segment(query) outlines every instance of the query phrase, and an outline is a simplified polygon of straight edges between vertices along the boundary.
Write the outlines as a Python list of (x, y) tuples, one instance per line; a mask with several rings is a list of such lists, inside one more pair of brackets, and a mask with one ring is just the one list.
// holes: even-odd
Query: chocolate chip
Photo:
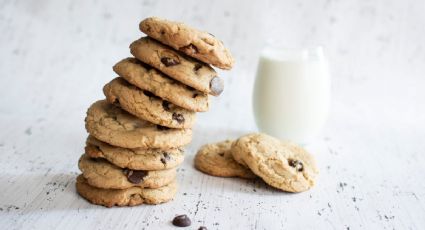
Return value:
[(167, 101), (163, 101), (162, 104), (163, 109), (167, 111), (171, 110), (170, 109), (169, 105), (171, 104)]
[(291, 167), (293, 167), (298, 171), (300, 172), (303, 171), (303, 164), (302, 162), (297, 160), (290, 159), (289, 158), (288, 163)]
[(179, 61), (169, 57), (163, 57), (162, 59), (161, 57), (161, 62), (167, 67), (177, 65), (181, 63)]
[(169, 128), (164, 126), (158, 125), (157, 124), (157, 129), (160, 130), (167, 130), (171, 128)]
[(144, 180), (142, 179), (148, 175), (148, 173), (147, 171), (139, 170), (134, 170), (124, 169), (123, 172), (127, 177), (128, 181), (134, 184), (138, 184), (142, 181)]
[(205, 226), (201, 226), (197, 229), (200, 230), (208, 230)]
[(224, 153), (219, 153), (219, 154), (222, 158), (224, 155)]
[(163, 157), (161, 157), (161, 162), (165, 165), (167, 162), (168, 161), (170, 160), (170, 157), (168, 153), (166, 152), (161, 153), (163, 154)]
[(193, 69), (195, 72), (202, 68), (204, 66), (202, 64), (198, 63), (196, 63)]
[(188, 45), (180, 48), (180, 50), (186, 53), (195, 54), (199, 52), (197, 47), (195, 45), (191, 44)]
[(220, 78), (216, 77), (214, 77), (210, 82), (210, 86), (211, 94), (217, 96), (221, 94), (224, 88), (224, 84), (222, 80)]
[(188, 215), (181, 215), (177, 216), (173, 219), (172, 224), (178, 227), (186, 227), (191, 225), (191, 220), (186, 216)]
[(177, 121), (179, 124), (184, 123), (185, 119), (183, 115), (182, 114), (174, 113), (172, 115), (172, 119)]

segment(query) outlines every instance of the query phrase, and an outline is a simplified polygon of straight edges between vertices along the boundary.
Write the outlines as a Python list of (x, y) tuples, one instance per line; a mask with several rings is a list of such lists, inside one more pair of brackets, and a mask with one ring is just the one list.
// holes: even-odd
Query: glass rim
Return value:
[(270, 58), (280, 60), (321, 60), (325, 57), (324, 53), (324, 49), (322, 45), (300, 46), (292, 46), (292, 47), (281, 44), (273, 43), (275, 44), (268, 44), (266, 43), (263, 47), (260, 53), (262, 57)]

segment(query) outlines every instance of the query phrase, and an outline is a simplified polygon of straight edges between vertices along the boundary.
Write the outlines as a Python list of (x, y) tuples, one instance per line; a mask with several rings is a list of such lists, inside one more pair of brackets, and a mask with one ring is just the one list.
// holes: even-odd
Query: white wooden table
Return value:
[[(123, 3), (116, 1), (45, 1), (0, 1), (0, 229), (172, 229), (171, 220), (176, 214), (187, 214), (194, 224), (188, 229), (196, 229), (202, 225), (212, 229), (425, 229), (425, 22), (423, 1), (368, 1), (364, 2), (330, 1), (297, 2), (275, 1), (184, 1), (179, 5), (172, 1), (135, 1)], [(210, 31), (225, 41), (235, 55), (238, 64), (231, 72), (219, 72), (225, 80), (226, 88), (224, 93), (214, 101), (210, 112), (199, 115), (192, 144), (188, 146), (186, 159), (178, 173), (179, 191), (174, 201), (162, 205), (110, 209), (90, 204), (76, 194), (75, 179), (78, 172), (77, 161), (83, 150), (86, 134), (83, 121), (87, 107), (95, 100), (102, 98), (101, 87), (114, 76), (110, 68), (115, 62), (127, 56), (129, 43), (140, 36), (136, 26), (140, 19), (154, 15), (180, 20)], [(239, 136), (255, 130), (250, 99), (258, 55), (263, 40), (270, 37), (279, 38), (287, 42), (320, 43), (327, 47), (333, 75), (333, 98), (331, 115), (322, 135), (305, 147), (316, 156), (321, 171), (317, 186), (308, 192), (297, 194), (282, 193), (262, 183), (238, 179), (225, 179), (205, 175), (193, 169), (193, 155), (201, 144)]]

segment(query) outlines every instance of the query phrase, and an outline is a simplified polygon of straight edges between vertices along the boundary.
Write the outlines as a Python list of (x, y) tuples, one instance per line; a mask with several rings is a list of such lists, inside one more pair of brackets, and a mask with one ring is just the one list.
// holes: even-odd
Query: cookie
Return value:
[(133, 206), (143, 204), (158, 204), (162, 203), (167, 202), (173, 199), (177, 191), (177, 183), (174, 181), (166, 186), (154, 189), (145, 189), (138, 187), (133, 187), (126, 189), (107, 189), (97, 188), (92, 186), (88, 184), (87, 180), (81, 175), (78, 175), (76, 183), (76, 189), (79, 194), (84, 198), (90, 202), (94, 204), (102, 205), (107, 207), (118, 206)]
[(88, 155), (84, 154), (80, 157), (78, 165), (84, 177), (91, 186), (108, 189), (124, 189), (133, 187), (150, 188), (156, 188), (164, 186), (172, 182), (176, 176), (176, 168), (171, 169), (152, 171), (124, 169), (114, 165), (103, 159), (97, 158), (90, 158)]
[(241, 165), (234, 160), (230, 151), (233, 142), (229, 140), (224, 141), (212, 144), (207, 144), (201, 147), (197, 153), (195, 157), (195, 167), (199, 170), (205, 173), (213, 176), (224, 177), (235, 177), (248, 178), (248, 179), (257, 177), (246, 167)]
[(143, 37), (135, 41), (130, 46), (130, 50), (133, 56), (134, 56), (141, 61), (157, 69), (174, 79), (182, 83), (200, 91), (206, 93), (216, 96), (222, 92), (224, 88), (224, 84), (221, 78), (217, 77), (215, 70), (209, 66), (209, 65), (182, 54), (148, 37)]
[(148, 91), (157, 96), (176, 105), (191, 111), (200, 112), (208, 111), (209, 107), (209, 98), (207, 94), (187, 86), (171, 78), (134, 58), (126, 58), (114, 65), (113, 70), (120, 76), (132, 84), (143, 90)]
[(229, 50), (224, 47), (223, 42), (214, 37), (213, 35), (207, 32), (197, 30), (182, 23), (166, 20), (155, 17), (151, 17), (143, 20), (139, 25), (140, 30), (149, 36), (186, 54), (204, 62), (225, 70), (231, 69), (234, 63), (234, 60)]
[(184, 151), (178, 148), (166, 149), (163, 150), (159, 149), (141, 149), (143, 148), (130, 149), (113, 146), (98, 140), (92, 136), (89, 136), (86, 142), (85, 153), (92, 158), (103, 158), (115, 165), (121, 168), (125, 168), (137, 170), (160, 170), (174, 168), (181, 164), (184, 159)]
[(263, 134), (256, 133), (243, 136), (233, 143), (231, 150), (234, 159), (240, 163), (245, 164), (251, 169), (251, 171), (263, 179), (268, 184), (279, 189), (290, 192), (300, 192), (305, 191), (314, 186), (315, 178), (318, 173), (314, 159), (306, 150), (290, 142), (283, 142), (273, 137)]
[(142, 90), (130, 84), (122, 78), (119, 77), (114, 79), (103, 87), (103, 91), (108, 102), (112, 104), (117, 102), (121, 108), (137, 117), (155, 124), (171, 128), (191, 128), (194, 124), (196, 117), (196, 113), (177, 106), (156, 96), (150, 92), (145, 90)]
[(126, 148), (156, 148), (167, 149), (174, 148), (186, 145), (192, 140), (192, 129), (172, 129), (165, 127), (156, 125), (140, 119), (136, 117), (116, 106), (108, 103), (106, 100), (100, 100), (91, 105), (87, 112), (87, 115), (85, 120), (88, 133), (100, 140), (115, 146)]

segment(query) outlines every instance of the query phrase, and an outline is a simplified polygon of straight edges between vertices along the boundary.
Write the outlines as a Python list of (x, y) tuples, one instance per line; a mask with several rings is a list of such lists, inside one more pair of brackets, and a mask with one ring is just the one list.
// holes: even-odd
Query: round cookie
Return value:
[(224, 90), (224, 84), (221, 78), (217, 77), (217, 73), (209, 65), (182, 54), (148, 37), (143, 37), (135, 41), (130, 46), (130, 51), (135, 58), (159, 70), (174, 79), (182, 83), (202, 92), (217, 96)]
[(117, 103), (123, 109), (137, 117), (155, 124), (171, 128), (190, 128), (194, 125), (196, 117), (196, 113), (182, 108), (165, 101), (146, 90), (141, 90), (130, 84), (122, 78), (119, 77), (114, 79), (103, 87), (103, 91), (108, 102), (112, 104)]
[(86, 179), (82, 175), (78, 175), (76, 183), (76, 189), (79, 194), (84, 198), (90, 202), (94, 204), (101, 205), (108, 207), (117, 206), (133, 206), (143, 204), (158, 204), (162, 203), (167, 202), (173, 199), (177, 191), (177, 184), (175, 181), (163, 187), (154, 189), (145, 189), (138, 187), (133, 187), (126, 189), (107, 189), (97, 188), (92, 186), (88, 184)]
[(314, 159), (309, 153), (302, 148), (290, 142), (283, 142), (273, 137), (263, 134), (254, 133), (242, 137), (233, 143), (231, 150), (234, 159), (240, 163), (244, 163), (250, 168), (252, 172), (261, 177), (268, 184), (279, 189), (290, 192), (300, 192), (305, 191), (314, 186), (315, 178), (318, 173)]
[(123, 169), (116, 166), (103, 159), (90, 158), (88, 155), (84, 154), (80, 157), (78, 165), (84, 177), (91, 186), (108, 189), (124, 189), (133, 187), (150, 188), (156, 188), (164, 186), (172, 182), (176, 176), (176, 168), (170, 169), (154, 171)]
[(85, 125), (88, 132), (97, 139), (115, 146), (126, 148), (156, 148), (167, 149), (179, 147), (186, 145), (192, 140), (192, 129), (171, 129), (166, 127), (155, 125), (146, 121), (139, 119), (125, 111), (114, 105), (110, 104), (104, 100), (100, 100), (91, 105), (87, 112), (86, 121)]
[(233, 142), (229, 140), (224, 141), (212, 144), (207, 144), (201, 147), (198, 151), (195, 157), (195, 167), (199, 170), (205, 173), (213, 176), (224, 177), (238, 177), (251, 179), (257, 177), (246, 167), (241, 165), (234, 160), (230, 151)]
[(149, 36), (186, 54), (204, 62), (215, 66), (219, 68), (228, 70), (232, 68), (234, 60), (229, 50), (224, 47), (223, 42), (214, 37), (213, 35), (207, 32), (200, 31), (193, 28), (182, 23), (166, 20), (155, 17), (151, 17), (143, 20), (139, 25), (140, 30)]
[(166, 150), (156, 149), (141, 149), (143, 148), (130, 149), (113, 146), (98, 140), (92, 136), (89, 136), (86, 142), (85, 153), (92, 158), (103, 158), (115, 165), (121, 168), (125, 168), (137, 170), (160, 170), (174, 168), (181, 164), (184, 159), (184, 152), (182, 149), (176, 148)]
[(198, 112), (204, 112), (209, 110), (209, 99), (208, 95), (185, 85), (171, 78), (151, 67), (141, 62), (135, 58), (126, 58), (114, 65), (113, 70), (120, 76), (132, 84), (143, 90), (146, 90), (163, 99), (188, 110)]

